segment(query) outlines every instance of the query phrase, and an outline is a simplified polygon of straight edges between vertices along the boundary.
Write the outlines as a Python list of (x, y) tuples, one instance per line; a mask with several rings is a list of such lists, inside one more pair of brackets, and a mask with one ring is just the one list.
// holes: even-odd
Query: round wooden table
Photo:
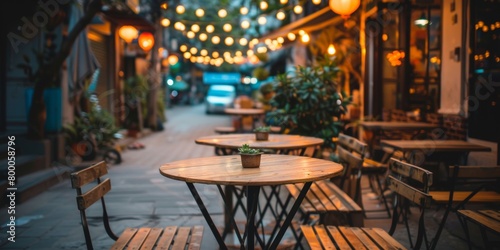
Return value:
[[(257, 141), (255, 138), (255, 134), (251, 133), (245, 134), (231, 134), (207, 136), (201, 137), (195, 140), (197, 144), (213, 146), (217, 148), (236, 150), (244, 144), (249, 144), (249, 146), (253, 148), (275, 150), (279, 153), (286, 153), (291, 150), (302, 150), (298, 155), (303, 155), (307, 147), (315, 147), (323, 144), (324, 140), (320, 138), (296, 135), (280, 134), (270, 134), (268, 140), (264, 141)], [(226, 149), (221, 152), (227, 153)]]
[(256, 128), (254, 127), (255, 123), (253, 120), (255, 118), (261, 116), (265, 114), (265, 110), (260, 108), (227, 108), (223, 111), (227, 114), (238, 116), (239, 121), (239, 125), (236, 129), (240, 132), (243, 132), (243, 118), (247, 117), (251, 117), (252, 118), (252, 129)]
[[(196, 183), (217, 185), (223, 200), (227, 204), (221, 185), (245, 186), (247, 194), (247, 222), (244, 234), (236, 233), (242, 246), (246, 245), (246, 249), (254, 249), (256, 233), (255, 216), (257, 212), (261, 187), (266, 186), (273, 186), (296, 183), (305, 183), (300, 194), (288, 212), (284, 211), (284, 223), (276, 223), (273, 233), (268, 239), (268, 243), (258, 239), (258, 242), (263, 249), (275, 249), (289, 226), (308, 190), (312, 182), (330, 178), (341, 174), (343, 168), (340, 164), (330, 161), (308, 157), (284, 155), (263, 154), (259, 168), (242, 168), (240, 156), (236, 155), (189, 159), (172, 162), (162, 165), (159, 170), (163, 176), (173, 179), (186, 182), (191, 192), (222, 250), (228, 248), (213, 221), (194, 185)], [(233, 216), (231, 223), (236, 224)], [(242, 238), (246, 234), (246, 243)]]

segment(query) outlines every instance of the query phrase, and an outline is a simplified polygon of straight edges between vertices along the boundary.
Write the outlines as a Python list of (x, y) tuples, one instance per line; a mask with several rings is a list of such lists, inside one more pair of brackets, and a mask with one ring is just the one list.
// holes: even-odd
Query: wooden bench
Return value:
[[(429, 187), (432, 183), (432, 172), (425, 170), (413, 165), (390, 158), (389, 167), (391, 174), (388, 178), (389, 188), (400, 195), (401, 199), (396, 199), (396, 204), (394, 207), (391, 229), (387, 232), (380, 228), (330, 226), (318, 225), (313, 226), (307, 225), (301, 225), (302, 232), (310, 248), (314, 250), (319, 249), (405, 249), (407, 248), (391, 236), (395, 231), (400, 219), (400, 215), (406, 213), (401, 211), (403, 202), (409, 202), (417, 205), (421, 208), (426, 208), (430, 204), (431, 198), (428, 192)], [(425, 227), (424, 218), (424, 213), (425, 209), (422, 209), (420, 214), (418, 231), (413, 249), (419, 249), (424, 241)], [(415, 184), (422, 187), (418, 188), (409, 184), (410, 183)], [(403, 220), (407, 220), (407, 216), (402, 216)]]
[[(498, 246), (498, 242), (495, 244), (489, 241), (487, 235), (486, 230), (492, 232), (497, 235), (500, 235), (500, 210), (458, 210), (458, 215), (467, 221), (473, 222), (479, 225), (485, 249), (492, 249), (496, 246)], [(464, 223), (465, 229), (466, 234), (469, 245), (469, 249), (472, 249), (470, 237), (468, 227), (466, 223)]]
[[(77, 172), (71, 174), (71, 179), (72, 187), (76, 190), (77, 194), (76, 199), (78, 208), (80, 211), (82, 227), (83, 228), (87, 249), (93, 249), (92, 241), (87, 220), (86, 209), (101, 199), (103, 214), (103, 222), (107, 233), (115, 242), (111, 249), (184, 249), (187, 247), (190, 249), (200, 249), (203, 233), (203, 226), (184, 227), (170, 226), (163, 228), (151, 228), (147, 227), (141, 228), (126, 228), (119, 237), (115, 235), (110, 226), (109, 219), (103, 196), (111, 190), (111, 183), (109, 177), (101, 181), (101, 177), (107, 174), (107, 167), (104, 161)], [(86, 186), (91, 183), (95, 184), (92, 188)], [(84, 186), (86, 191), (82, 190)]]
[[(302, 215), (302, 224), (306, 224), (311, 221), (313, 215), (319, 216), (319, 224), (332, 223), (332, 221), (326, 221), (335, 217), (343, 216), (344, 220), (336, 221), (338, 223), (344, 225), (359, 226), (363, 226), (363, 210), (360, 204), (361, 199), (360, 182), (361, 174), (360, 169), (363, 161), (361, 155), (355, 155), (341, 145), (337, 149), (340, 163), (344, 165), (344, 171), (340, 179), (333, 180), (334, 182), (327, 180), (314, 182), (301, 205), (299, 210)], [(363, 154), (367, 145), (354, 138), (350, 142), (346, 144)], [(290, 184), (286, 186), (291, 195), (296, 199), (301, 189), (301, 184)], [(335, 215), (330, 217), (329, 215)]]
[(436, 245), (450, 212), (455, 212), (458, 210), (463, 210), (467, 204), (475, 203), (476, 204), (500, 204), (500, 194), (498, 190), (500, 175), (500, 166), (449, 166), (450, 183), (446, 186), (450, 186), (450, 190), (440, 191), (432, 191), (429, 193), (432, 197), (433, 202), (439, 206), (444, 206), (445, 210), (434, 239), (432, 240), (434, 246)]

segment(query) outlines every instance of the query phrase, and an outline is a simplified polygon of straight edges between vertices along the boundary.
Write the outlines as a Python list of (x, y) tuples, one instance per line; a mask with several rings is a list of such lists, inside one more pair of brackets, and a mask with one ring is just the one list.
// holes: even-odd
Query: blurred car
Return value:
[(235, 86), (231, 85), (211, 85), (209, 88), (205, 99), (206, 111), (207, 114), (212, 113), (220, 113), (224, 112), (224, 109), (232, 107), (236, 96), (236, 90)]

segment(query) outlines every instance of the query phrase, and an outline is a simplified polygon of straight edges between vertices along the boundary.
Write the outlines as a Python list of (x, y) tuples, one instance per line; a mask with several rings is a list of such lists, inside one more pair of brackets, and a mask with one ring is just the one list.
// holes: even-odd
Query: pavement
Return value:
[[(177, 106), (167, 110), (167, 120), (164, 131), (152, 133), (136, 140), (145, 145), (144, 149), (128, 150), (122, 152), (123, 163), (110, 166), (108, 176), (111, 180), (112, 188), (105, 198), (111, 219), (112, 229), (119, 234), (126, 226), (134, 227), (176, 225), (205, 225), (202, 249), (218, 249), (217, 244), (199, 209), (184, 182), (167, 179), (159, 174), (158, 169), (162, 163), (191, 158), (214, 156), (214, 148), (195, 144), (194, 140), (199, 137), (214, 134), (213, 129), (217, 126), (227, 126), (231, 124), (231, 117), (223, 115), (206, 115), (203, 104), (194, 106)], [(71, 187), (69, 180), (61, 177), (60, 182), (37, 196), (20, 204), (16, 204), (14, 209), (15, 215), (15, 242), (9, 242), (6, 225), (10, 215), (6, 206), (0, 209), (0, 221), (2, 225), (0, 236), (0, 249), (85, 249), (85, 242), (75, 199), (76, 192)], [(95, 249), (107, 249), (113, 242), (107, 235), (101, 221), (100, 205), (95, 205), (88, 210), (90, 229)], [(467, 249), (462, 230), (456, 219), (450, 218), (440, 239), (437, 249)], [(201, 184), (198, 189), (217, 225), (223, 227), (223, 215), (222, 202), (215, 186)], [(435, 231), (442, 210), (431, 209), (426, 215), (426, 228), (431, 232)], [(373, 219), (374, 215), (370, 214), (364, 226), (381, 228), (388, 230), (390, 226), (390, 219)], [(410, 249), (410, 246), (404, 225), (400, 223), (394, 237)], [(372, 208), (380, 205), (376, 200), (370, 200), (366, 182), (364, 180), (366, 208)], [(68, 168), (73, 172), (76, 168), (55, 163), (54, 168)], [(416, 228), (417, 224), (416, 219), (412, 218), (411, 227)]]

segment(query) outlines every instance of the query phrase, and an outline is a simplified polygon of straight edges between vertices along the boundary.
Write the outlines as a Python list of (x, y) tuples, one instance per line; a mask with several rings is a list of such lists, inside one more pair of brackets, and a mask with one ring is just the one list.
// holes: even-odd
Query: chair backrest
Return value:
[(355, 138), (341, 133), (338, 138), (338, 146), (337, 150), (338, 156), (340, 162), (344, 167), (344, 171), (340, 180), (337, 185), (362, 207), (361, 192), (361, 176), (362, 172), (361, 170), (363, 163), (364, 155), (367, 149), (367, 145)]
[(498, 192), (500, 191), (500, 166), (449, 166), (450, 185), (451, 189), (449, 201), (450, 206), (452, 202), (455, 190), (459, 190), (463, 187), (467, 187), (467, 190), (471, 191), (469, 195), (462, 200), (456, 207), (461, 207), (467, 203), (470, 199), (480, 191), (488, 189), (494, 190)]
[(429, 171), (408, 163), (392, 158), (388, 162), (390, 175), (387, 178), (388, 187), (395, 193), (395, 199), (391, 227), (389, 231), (391, 235), (395, 232), (397, 224), (399, 224), (401, 216), (405, 223), (408, 235), (413, 235), (412, 234), (408, 225), (408, 215), (411, 204), (417, 205), (420, 209), (420, 214), (418, 230), (414, 246), (411, 236), (409, 240), (413, 249), (419, 249), (424, 239), (426, 240), (425, 231), (425, 224), (424, 222), (425, 210), (431, 203), (432, 197), (429, 193), (429, 188), (432, 184), (433, 174)]
[(467, 134), (466, 135), (467, 129), (467, 121), (465, 117), (459, 115), (447, 114), (443, 116), (443, 127), (445, 131), (446, 139), (453, 140), (466, 140)]
[[(109, 220), (105, 204), (104, 197), (111, 189), (111, 183), (109, 178), (102, 180), (100, 178), (108, 173), (106, 162), (102, 161), (82, 170), (75, 172), (70, 175), (72, 188), (76, 189), (77, 195), (76, 200), (79, 211), (80, 209), (81, 220), (87, 246), (88, 249), (93, 249), (89, 228), (86, 215), (86, 209), (88, 208), (100, 200), (102, 205), (103, 213), (103, 221), (107, 233), (112, 239), (117, 240), (118, 238), (112, 231), (109, 224)], [(96, 185), (91, 186), (92, 182)]]

